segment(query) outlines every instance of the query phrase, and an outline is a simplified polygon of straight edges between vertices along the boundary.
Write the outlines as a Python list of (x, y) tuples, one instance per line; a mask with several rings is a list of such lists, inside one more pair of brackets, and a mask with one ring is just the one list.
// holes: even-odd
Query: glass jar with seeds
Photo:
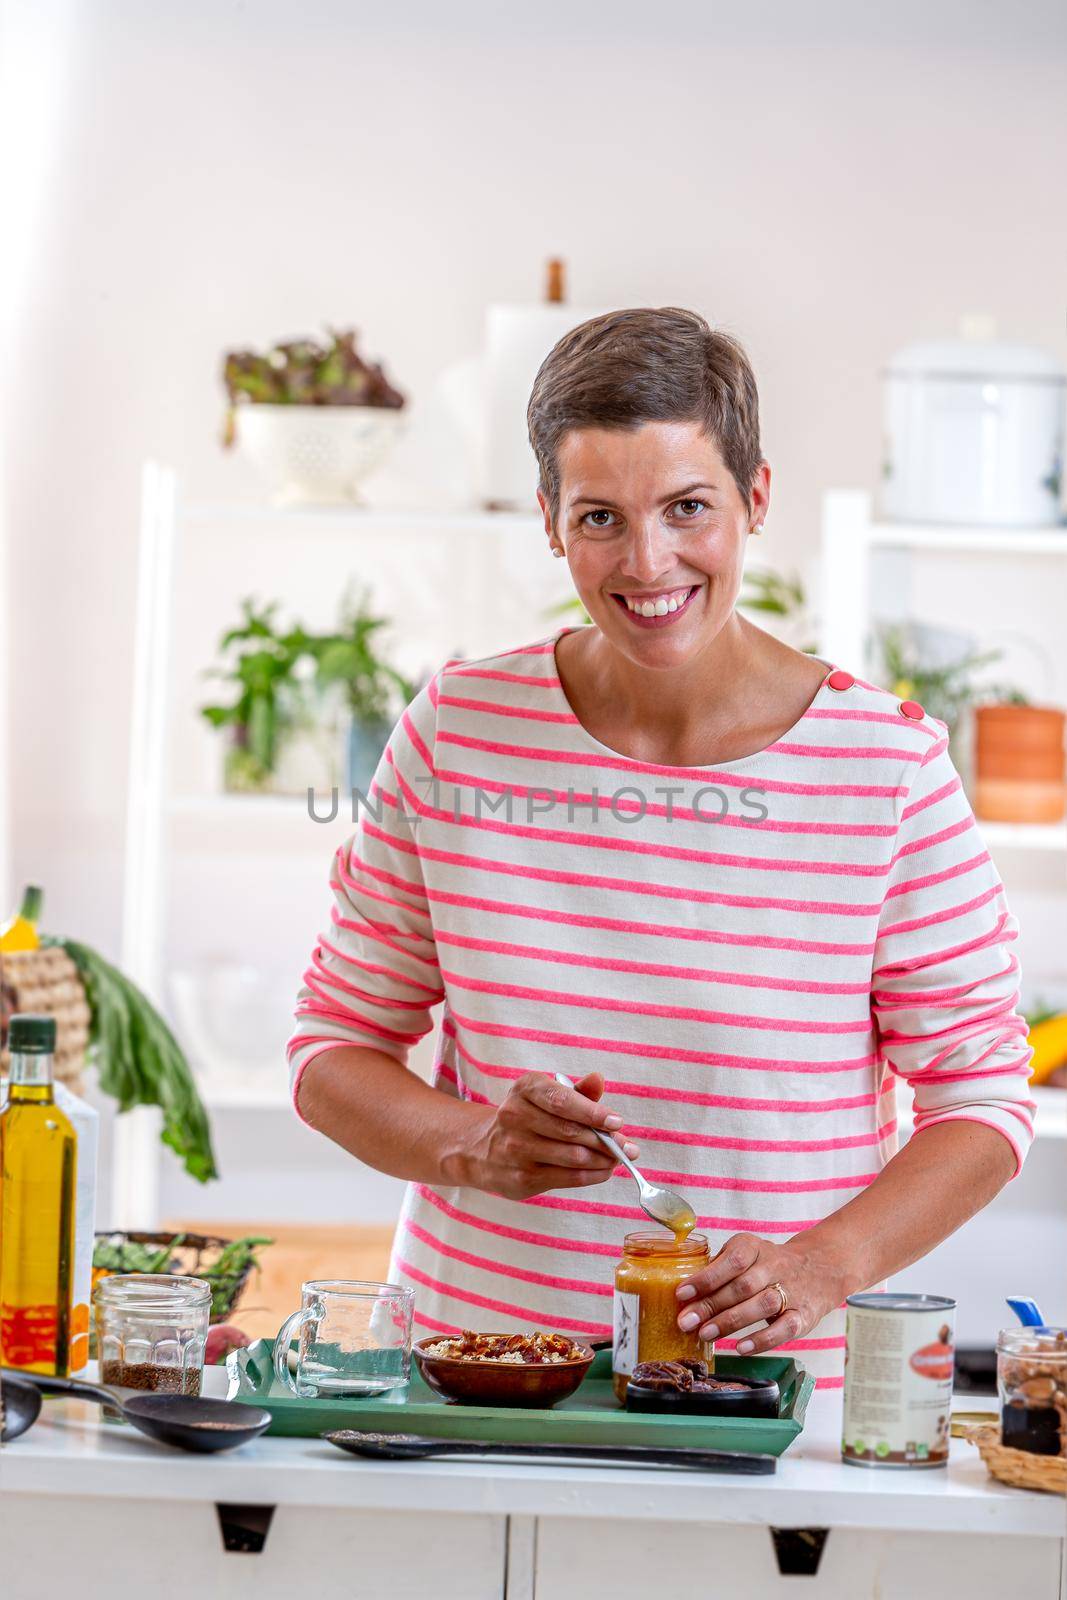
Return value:
[(157, 1274), (128, 1274), (105, 1277), (97, 1283), (93, 1296), (101, 1382), (110, 1387), (199, 1396), (211, 1307), (211, 1286), (203, 1279)]

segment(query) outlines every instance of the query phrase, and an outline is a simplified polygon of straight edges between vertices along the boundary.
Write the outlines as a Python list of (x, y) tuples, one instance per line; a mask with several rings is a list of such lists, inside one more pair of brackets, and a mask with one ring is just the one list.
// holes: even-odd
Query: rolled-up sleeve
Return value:
[(300, 1078), (311, 1062), (325, 1051), (351, 1045), (373, 1046), (406, 1063), (409, 1048), (433, 1028), (432, 1007), (443, 998), (429, 906), (418, 853), (416, 813), (433, 778), (434, 690), (428, 687), (417, 696), (393, 730), (372, 782), (367, 804), (360, 804), (356, 834), (334, 855), (330, 885), (333, 897), (329, 926), (316, 943), (296, 1002), (296, 1027), (288, 1043), (291, 1094), (296, 1110)]
[(1018, 1171), (1032, 1140), (1034, 1104), (1028, 1090), (1030, 1052), (1026, 1023), (1018, 1013), (1019, 969), (1016, 953), (1017, 925), (1007, 906), (999, 876), (982, 839), (948, 751), (942, 725), (927, 722), (936, 733), (904, 804), (876, 940), (871, 999), (884, 1062), (913, 1088), (915, 1131), (949, 1120), (969, 1120), (996, 1129), (1012, 1146)]

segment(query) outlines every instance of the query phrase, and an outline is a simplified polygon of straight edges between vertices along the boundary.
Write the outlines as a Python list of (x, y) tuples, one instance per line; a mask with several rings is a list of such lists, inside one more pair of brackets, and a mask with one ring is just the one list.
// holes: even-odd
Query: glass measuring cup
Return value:
[[(326, 1396), (366, 1396), (385, 1392), (409, 1383), (414, 1290), (394, 1284), (348, 1280), (311, 1280), (302, 1285), (301, 1308), (286, 1319), (274, 1343), (274, 1367), (277, 1380), (302, 1399)], [(299, 1351), (294, 1360), (289, 1346), (299, 1330)]]

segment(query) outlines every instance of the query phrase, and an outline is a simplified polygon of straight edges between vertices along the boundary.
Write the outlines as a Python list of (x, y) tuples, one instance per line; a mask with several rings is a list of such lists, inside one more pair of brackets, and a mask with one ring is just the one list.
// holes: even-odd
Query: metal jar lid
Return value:
[(846, 1297), (846, 1305), (867, 1310), (906, 1311), (946, 1311), (956, 1309), (957, 1302), (954, 1298), (927, 1295), (889, 1292), (883, 1293), (868, 1291)]

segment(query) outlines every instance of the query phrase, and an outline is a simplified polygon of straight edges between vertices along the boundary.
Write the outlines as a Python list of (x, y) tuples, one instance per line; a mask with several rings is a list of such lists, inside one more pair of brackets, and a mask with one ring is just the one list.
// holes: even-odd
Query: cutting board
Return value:
[(611, 1351), (599, 1352), (578, 1391), (551, 1409), (527, 1409), (461, 1405), (445, 1401), (426, 1386), (413, 1366), (410, 1386), (383, 1396), (305, 1399), (295, 1396), (273, 1376), (273, 1342), (261, 1340), (229, 1356), (230, 1399), (267, 1408), (273, 1417), (269, 1435), (315, 1437), (332, 1430), (350, 1428), (389, 1433), (407, 1433), (487, 1442), (634, 1445), (702, 1448), (781, 1455), (801, 1431), (815, 1380), (788, 1357), (716, 1356), (716, 1375), (726, 1378), (735, 1375), (774, 1379), (782, 1395), (777, 1418), (692, 1417), (629, 1413), (617, 1403), (612, 1386)]

